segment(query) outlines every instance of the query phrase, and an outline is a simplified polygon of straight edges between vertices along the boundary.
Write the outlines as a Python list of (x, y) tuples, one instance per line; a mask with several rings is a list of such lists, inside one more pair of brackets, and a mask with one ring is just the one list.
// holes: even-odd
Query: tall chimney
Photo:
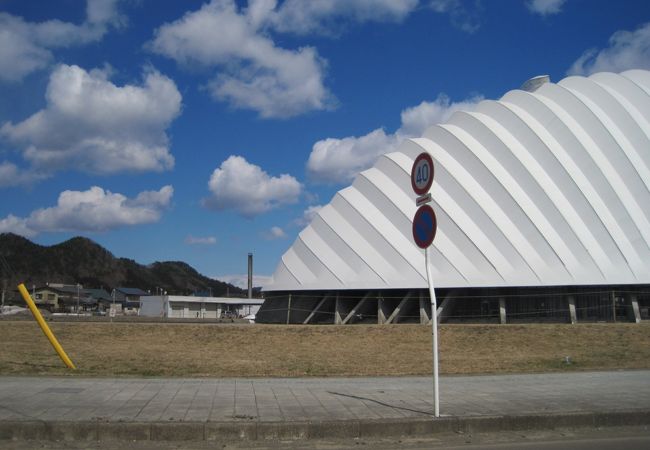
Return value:
[(248, 253), (248, 299), (252, 298), (253, 276), (253, 255), (252, 253)]

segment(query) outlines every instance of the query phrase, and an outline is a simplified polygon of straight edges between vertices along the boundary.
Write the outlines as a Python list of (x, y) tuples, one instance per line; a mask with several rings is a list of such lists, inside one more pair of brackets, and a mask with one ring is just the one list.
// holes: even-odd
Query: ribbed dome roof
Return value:
[(547, 82), (532, 92), (513, 90), (497, 101), (482, 101), (473, 112), (456, 112), (446, 123), (429, 127), (421, 138), (406, 140), (397, 151), (382, 156), (373, 167), (359, 174), (351, 186), (339, 191), (328, 205), (321, 209), (310, 225), (306, 227), (280, 261), (267, 291), (358, 289), (419, 288), (427, 287), (423, 253), (412, 241), (411, 222), (416, 210), (409, 174), (415, 157), (425, 150), (435, 161), (435, 178), (431, 192), (439, 228), (431, 250), (435, 287), (525, 286), (650, 283), (650, 71), (634, 70), (619, 74), (600, 73), (587, 77), (569, 77), (556, 84)]

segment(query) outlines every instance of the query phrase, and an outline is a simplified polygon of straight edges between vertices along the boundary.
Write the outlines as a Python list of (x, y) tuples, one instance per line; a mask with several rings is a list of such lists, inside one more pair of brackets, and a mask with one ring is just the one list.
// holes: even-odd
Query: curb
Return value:
[(472, 433), (508, 431), (538, 430), (650, 425), (650, 410), (637, 411), (591, 412), (505, 416), (483, 416), (428, 418), (323, 421), (311, 422), (105, 422), (87, 421), (83, 422), (65, 421), (0, 421), (0, 440), (89, 441), (218, 441), (291, 440), (353, 438), (380, 438), (410, 436), (414, 437), (453, 432)]

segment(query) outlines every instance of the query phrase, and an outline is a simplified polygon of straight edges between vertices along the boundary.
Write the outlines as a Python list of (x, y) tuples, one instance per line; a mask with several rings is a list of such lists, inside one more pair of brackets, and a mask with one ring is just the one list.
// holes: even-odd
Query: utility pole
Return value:
[(114, 287), (111, 294), (112, 296), (112, 306), (109, 311), (110, 321), (113, 322), (113, 318), (116, 313), (115, 298), (115, 290)]
[(248, 253), (248, 298), (250, 299), (252, 298), (253, 276), (253, 255), (252, 253)]
[(77, 283), (77, 317), (79, 317), (80, 297), (80, 285), (81, 284)]
[(289, 294), (288, 299), (288, 306), (287, 311), (286, 324), (289, 325), (290, 323), (290, 316), (291, 306), (292, 294)]
[(5, 297), (5, 293), (7, 285), (7, 277), (11, 277), (12, 272), (3, 254), (4, 253), (0, 253), (0, 273), (3, 277), (2, 294), (1, 292), (0, 314), (4, 312)]
[(6, 279), (3, 279), (3, 283), (1, 297), (0, 309), (0, 313), (2, 313), (4, 310), (5, 298), (5, 293), (6, 289), (7, 281)]

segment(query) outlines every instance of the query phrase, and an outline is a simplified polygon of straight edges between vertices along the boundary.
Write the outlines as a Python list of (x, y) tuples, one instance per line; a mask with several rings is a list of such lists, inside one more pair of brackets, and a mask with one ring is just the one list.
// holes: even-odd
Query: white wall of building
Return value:
[(165, 314), (165, 304), (163, 296), (142, 296), (141, 299), (141, 305), (139, 315), (147, 317), (163, 317)]
[(147, 296), (141, 298), (141, 305), (140, 315), (148, 317), (162, 317), (192, 319), (217, 319), (232, 315), (236, 317), (252, 314), (256, 314), (264, 301), (263, 299), (248, 299), (236, 298), (214, 297), (175, 296), (167, 295), (165, 296)]

